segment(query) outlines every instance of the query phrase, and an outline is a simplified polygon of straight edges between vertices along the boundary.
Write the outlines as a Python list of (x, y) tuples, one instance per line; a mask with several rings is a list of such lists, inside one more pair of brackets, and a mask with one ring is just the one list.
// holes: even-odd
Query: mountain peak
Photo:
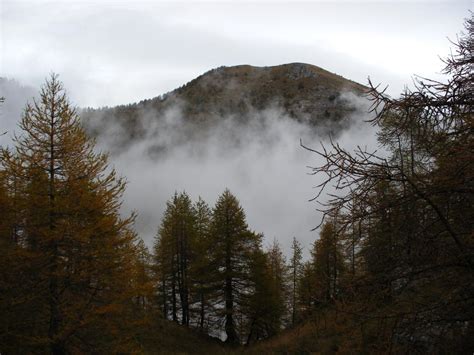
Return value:
[[(335, 133), (348, 125), (349, 115), (357, 108), (342, 94), (349, 92), (361, 96), (367, 89), (366, 87), (316, 66), (299, 62), (280, 65), (259, 67), (246, 64), (233, 66), (222, 66), (208, 71), (184, 85), (166, 94), (134, 104), (107, 109), (100, 110), (100, 117), (105, 122), (117, 121), (125, 127), (131, 139), (144, 135), (147, 129), (140, 120), (140, 112), (151, 112), (156, 120), (165, 116), (168, 110), (178, 107), (184, 122), (206, 127), (226, 117), (233, 117), (243, 121), (258, 119), (256, 113), (270, 108), (276, 108), (283, 114), (300, 122), (304, 122), (315, 129), (323, 129), (330, 127), (331, 132)], [(85, 120), (94, 116), (94, 111), (84, 112)]]
[(318, 78), (328, 81), (332, 81), (336, 84), (348, 85), (348, 89), (365, 90), (364, 86), (344, 78), (314, 65), (300, 62), (294, 62), (272, 66), (254, 66), (247, 64), (232, 66), (223, 66), (212, 69), (206, 72), (190, 82), (202, 80), (203, 78), (220, 76), (226, 78), (245, 77), (251, 80), (261, 78), (266, 78), (270, 80), (274, 80), (286, 78), (291, 80), (314, 79)]
[(281, 65), (260, 67), (246, 64), (228, 67), (224, 66), (213, 69), (203, 74), (181, 87), (164, 96), (165, 102), (170, 103), (179, 100), (185, 103), (184, 109), (186, 116), (193, 119), (204, 120), (212, 112), (221, 116), (238, 114), (243, 116), (254, 109), (260, 110), (273, 106), (277, 106), (287, 112), (289, 116), (299, 120), (306, 120), (315, 126), (323, 120), (340, 121), (348, 106), (338, 99), (343, 92), (352, 92), (359, 95), (366, 91), (366, 87), (316, 66), (303, 63), (290, 63)]

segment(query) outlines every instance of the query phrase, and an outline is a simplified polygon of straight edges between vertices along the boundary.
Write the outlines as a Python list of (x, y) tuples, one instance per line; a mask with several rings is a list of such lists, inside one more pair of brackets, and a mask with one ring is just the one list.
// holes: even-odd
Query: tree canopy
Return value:
[(11, 296), (3, 299), (0, 337), (6, 351), (12, 350), (26, 352), (40, 349), (56, 354), (74, 351), (129, 349), (131, 333), (123, 331), (129, 324), (122, 320), (130, 318), (132, 302), (137, 286), (133, 276), (137, 262), (136, 236), (131, 227), (134, 216), (123, 220), (119, 215), (120, 199), (125, 187), (124, 180), (117, 178), (115, 171), (108, 168), (106, 155), (95, 153), (93, 142), (84, 133), (75, 110), (70, 104), (57, 75), (52, 75), (41, 90), (39, 100), (27, 105), (20, 123), (22, 134), (16, 138), (14, 151), (2, 151), (2, 198), (7, 200), (4, 206), (9, 206), (1, 233), (3, 262), (7, 264), (2, 269), (2, 288)]

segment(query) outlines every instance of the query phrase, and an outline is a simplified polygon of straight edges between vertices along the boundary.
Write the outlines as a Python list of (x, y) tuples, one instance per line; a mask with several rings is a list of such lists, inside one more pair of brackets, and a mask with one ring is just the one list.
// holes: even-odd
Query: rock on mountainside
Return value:
[(166, 113), (172, 110), (178, 111), (183, 123), (193, 126), (193, 134), (214, 124), (225, 117), (231, 117), (242, 123), (255, 118), (260, 111), (273, 108), (300, 122), (306, 122), (312, 127), (329, 127), (334, 134), (346, 126), (348, 114), (356, 110), (356, 106), (343, 94), (348, 92), (360, 96), (368, 89), (364, 86), (312, 65), (300, 63), (292, 63), (270, 67), (259, 67), (244, 65), (212, 69), (181, 87), (169, 93), (133, 104), (107, 108), (83, 110), (82, 115), (88, 129), (94, 135), (99, 136), (111, 126), (119, 123), (121, 127), (121, 147), (145, 135), (150, 124), (150, 119), (155, 120), (165, 119)]

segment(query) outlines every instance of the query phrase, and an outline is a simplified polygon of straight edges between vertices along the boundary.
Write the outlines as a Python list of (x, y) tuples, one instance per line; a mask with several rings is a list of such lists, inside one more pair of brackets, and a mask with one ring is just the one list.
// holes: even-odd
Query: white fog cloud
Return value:
[[(261, 111), (254, 110), (247, 116), (252, 119), (243, 124), (240, 116), (218, 117), (218, 122), (204, 132), (190, 137), (190, 131), (195, 133), (195, 127), (183, 123), (181, 109), (174, 106), (159, 118), (154, 111), (141, 111), (141, 125), (147, 128), (147, 136), (123, 150), (116, 150), (123, 133), (119, 125), (113, 124), (101, 129), (107, 133), (99, 137), (99, 149), (115, 152), (110, 159), (114, 166), (129, 182), (122, 211), (126, 214), (134, 210), (138, 212), (137, 231), (150, 246), (165, 208), (165, 202), (177, 191), (187, 191), (194, 200), (200, 196), (212, 206), (226, 187), (237, 196), (245, 210), (250, 228), (265, 234), (265, 242), (269, 243), (276, 237), (288, 253), (293, 236), (300, 240), (308, 252), (318, 234), (310, 230), (318, 225), (321, 217), (316, 210), (317, 206), (309, 201), (316, 192), (313, 188), (318, 182), (319, 177), (311, 176), (307, 167), (321, 163), (318, 157), (300, 146), (300, 139), (309, 146), (319, 146), (320, 141), (327, 142), (326, 130), (322, 127), (316, 130), (303, 122), (299, 122), (289, 117), (277, 106)], [(342, 133), (340, 140), (345, 147), (352, 149), (362, 142), (370, 147), (376, 147), (374, 128), (362, 121), (369, 118), (367, 100), (350, 94), (343, 94), (344, 99), (350, 100), (357, 109), (350, 119), (352, 123), (350, 129)]]

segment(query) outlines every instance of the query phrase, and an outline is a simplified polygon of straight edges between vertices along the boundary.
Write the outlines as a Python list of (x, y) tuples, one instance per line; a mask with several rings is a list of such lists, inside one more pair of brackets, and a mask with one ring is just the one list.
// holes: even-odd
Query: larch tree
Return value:
[(326, 222), (322, 227), (319, 239), (315, 242), (312, 254), (312, 263), (316, 295), (317, 304), (324, 305), (333, 302), (338, 295), (339, 291), (340, 278), (345, 269), (344, 260), (336, 227), (334, 222)]
[(241, 308), (250, 287), (250, 267), (253, 252), (260, 247), (261, 236), (252, 232), (248, 228), (244, 211), (237, 199), (229, 190), (225, 190), (218, 199), (213, 211), (213, 217), (211, 225), (211, 238), (213, 247), (210, 251), (212, 269), (215, 273), (214, 280), (214, 288), (219, 292), (216, 294), (217, 300), (222, 306), (222, 319), (227, 337), (226, 342), (237, 345), (240, 341), (238, 334), (236, 314), (238, 308)]
[(276, 335), (281, 329), (281, 325), (284, 303), (281, 297), (281, 286), (276, 281), (278, 277), (275, 273), (269, 254), (260, 249), (256, 249), (252, 255), (250, 266), (250, 276), (251, 288), (242, 309), (246, 319), (246, 330), (247, 334), (246, 345), (249, 345), (257, 341)]
[(0, 331), (0, 351), (6, 352), (14, 350), (18, 340), (16, 337), (20, 329), (28, 329), (28, 333), (32, 331), (33, 324), (31, 314), (37, 310), (34, 306), (30, 299), (33, 296), (28, 296), (29, 291), (31, 275), (27, 275), (28, 271), (35, 271), (31, 267), (31, 254), (26, 248), (22, 248), (18, 243), (18, 238), (17, 229), (18, 221), (16, 217), (16, 197), (13, 192), (12, 182), (7, 175), (7, 171), (2, 169), (0, 172), (0, 214), (1, 216), (0, 223)]
[(153, 251), (153, 258), (152, 267), (155, 284), (155, 302), (160, 309), (161, 315), (164, 319), (169, 319), (169, 301), (168, 299), (169, 295), (168, 288), (167, 267), (169, 267), (166, 256), (166, 251), (163, 244), (163, 239), (160, 233), (157, 233), (154, 240)]
[(273, 242), (269, 247), (266, 252), (268, 260), (269, 274), (269, 278), (272, 285), (272, 297), (274, 298), (272, 314), (273, 319), (272, 324), (271, 331), (269, 331), (269, 336), (274, 335), (279, 332), (288, 321), (288, 306), (287, 301), (289, 297), (288, 276), (288, 269), (285, 256), (278, 241), (275, 238)]
[(372, 339), (378, 338), (388, 352), (472, 352), (474, 308), (473, 288), (474, 246), (473, 232), (474, 208), (473, 129), (474, 85), (474, 20), (471, 14), (466, 23), (466, 31), (454, 44), (454, 51), (445, 61), (445, 80), (438, 81), (422, 78), (415, 79), (413, 90), (406, 89), (398, 99), (390, 97), (369, 82), (375, 117), (370, 121), (378, 130), (378, 140), (384, 151), (384, 155), (359, 147), (352, 153), (333, 141), (330, 147), (312, 151), (323, 158), (323, 164), (314, 168), (314, 173), (325, 177), (319, 187), (323, 190), (331, 184), (335, 189), (325, 206), (325, 216), (338, 212), (342, 216), (341, 225), (358, 225), (358, 250), (354, 251), (354, 260), (360, 263), (359, 271), (355, 274), (354, 289), (360, 291), (360, 297), (352, 303), (350, 313), (371, 321)]
[(257, 341), (277, 335), (283, 329), (283, 325), (287, 319), (287, 274), (286, 260), (278, 242), (275, 240), (266, 251), (259, 248), (253, 251), (250, 266), (250, 276), (248, 292), (244, 306), (243, 313), (246, 319), (246, 326), (247, 336), (246, 345), (249, 345)]
[(314, 266), (311, 261), (307, 261), (302, 264), (302, 270), (301, 277), (297, 285), (297, 307), (300, 319), (306, 318), (312, 313), (315, 307), (317, 298), (316, 294), (318, 290), (316, 289), (314, 280), (315, 278)]
[(182, 312), (182, 324), (189, 326), (190, 316), (190, 280), (189, 269), (192, 256), (191, 249), (192, 242), (195, 234), (194, 229), (194, 213), (192, 203), (188, 195), (184, 191), (179, 197), (177, 201), (178, 217), (175, 221), (175, 241), (177, 246), (178, 286)]
[(190, 248), (192, 257), (189, 269), (191, 294), (193, 299), (191, 309), (192, 315), (198, 328), (203, 332), (208, 326), (210, 312), (214, 311), (210, 301), (213, 293), (212, 283), (212, 273), (209, 272), (211, 267), (209, 250), (212, 248), (210, 237), (210, 231), (212, 216), (212, 212), (209, 206), (203, 199), (199, 198), (193, 205), (194, 217), (194, 227), (195, 235), (191, 242)]
[[(30, 280), (30, 293), (35, 296), (22, 301), (18, 308), (28, 309), (34, 303), (36, 310), (33, 317), (34, 331), (28, 327), (19, 329), (17, 333), (9, 337), (10, 344), (26, 351), (48, 351), (54, 354), (101, 349), (107, 351), (130, 350), (133, 342), (123, 319), (132, 303), (134, 291), (133, 275), (136, 262), (136, 237), (131, 228), (134, 217), (123, 219), (119, 216), (120, 199), (126, 185), (107, 164), (107, 156), (94, 152), (94, 142), (89, 139), (80, 125), (78, 116), (68, 100), (61, 83), (53, 74), (41, 90), (39, 100), (27, 105), (20, 123), (22, 134), (15, 139), (15, 148), (13, 152), (4, 152), (3, 165), (9, 179), (10, 195), (14, 195), (16, 200), (15, 217), (18, 221), (15, 232), (16, 248), (23, 254), (28, 253), (28, 263), (20, 274)], [(34, 266), (35, 272), (29, 273), (28, 267)]]
[[(179, 321), (184, 325), (189, 325), (190, 319), (190, 268), (192, 256), (192, 249), (195, 232), (194, 213), (192, 203), (188, 195), (184, 192), (180, 194), (175, 193), (174, 197), (168, 202), (164, 215), (155, 243), (155, 260), (158, 273), (159, 285), (159, 297), (161, 298), (163, 312), (166, 318), (170, 307), (172, 320)], [(179, 318), (179, 310), (181, 314)]]
[(298, 319), (298, 290), (300, 281), (302, 277), (303, 270), (302, 253), (302, 248), (300, 242), (294, 237), (292, 241), (291, 248), (291, 256), (289, 266), (290, 290), (291, 294), (290, 295), (291, 324), (293, 326), (295, 325)]
[[(172, 220), (174, 207), (172, 199), (166, 202), (166, 208), (154, 242), (154, 269), (156, 277), (158, 301), (162, 307), (162, 315), (166, 320), (170, 311), (171, 313), (171, 320), (178, 322), (177, 299), (177, 273), (176, 256), (177, 250), (172, 235)], [(177, 199), (177, 193), (173, 198)]]

